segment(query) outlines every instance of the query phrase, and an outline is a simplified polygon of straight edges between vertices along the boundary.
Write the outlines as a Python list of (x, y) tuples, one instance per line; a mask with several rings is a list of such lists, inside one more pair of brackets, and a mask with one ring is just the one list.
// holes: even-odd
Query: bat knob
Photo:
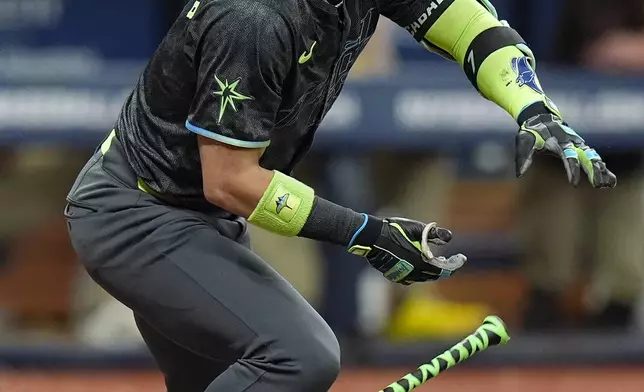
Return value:
[(482, 332), (486, 334), (489, 341), (489, 345), (495, 345), (506, 344), (510, 339), (509, 333), (505, 324), (501, 318), (497, 316), (492, 315), (486, 317), (482, 326), (481, 327)]

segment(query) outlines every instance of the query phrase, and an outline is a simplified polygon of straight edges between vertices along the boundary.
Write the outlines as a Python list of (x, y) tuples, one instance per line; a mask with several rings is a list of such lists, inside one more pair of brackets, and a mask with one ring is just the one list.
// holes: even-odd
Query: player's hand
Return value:
[(598, 188), (616, 187), (617, 178), (606, 166), (597, 152), (585, 144), (584, 140), (571, 128), (557, 116), (553, 114), (540, 114), (525, 121), (522, 125), (516, 138), (516, 155), (515, 160), (517, 177), (523, 176), (530, 166), (535, 152), (548, 152), (554, 154), (562, 159), (570, 183), (577, 187), (581, 177), (581, 171), (585, 172), (592, 186)]
[[(429, 248), (429, 244), (444, 245), (452, 239), (452, 233), (446, 229), (437, 227), (435, 223), (427, 224), (412, 220), (400, 218), (387, 218), (380, 221), (381, 229), (375, 240), (367, 238), (359, 233), (349, 247), (351, 253), (365, 257), (373, 267), (382, 273), (388, 280), (406, 285), (416, 282), (432, 281), (448, 277), (455, 271), (464, 265), (467, 259), (464, 255), (458, 254), (447, 258), (434, 256)], [(369, 219), (377, 219), (370, 216)]]

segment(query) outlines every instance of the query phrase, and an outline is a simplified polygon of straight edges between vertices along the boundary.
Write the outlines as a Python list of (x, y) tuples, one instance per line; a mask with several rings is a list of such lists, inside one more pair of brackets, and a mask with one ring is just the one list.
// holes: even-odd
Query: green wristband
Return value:
[(315, 195), (314, 190), (301, 182), (278, 171), (274, 171), (274, 175), (270, 184), (259, 203), (247, 221), (253, 224), (264, 229), (281, 235), (290, 237), (298, 235), (305, 224), (311, 212)]

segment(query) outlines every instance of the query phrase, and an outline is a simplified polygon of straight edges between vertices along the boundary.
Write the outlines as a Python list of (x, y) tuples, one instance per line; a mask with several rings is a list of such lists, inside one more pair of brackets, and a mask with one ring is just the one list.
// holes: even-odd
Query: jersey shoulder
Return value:
[(188, 5), (184, 11), (185, 17), (194, 21), (206, 24), (217, 20), (232, 13), (235, 18), (239, 21), (239, 28), (244, 29), (249, 27), (249, 24), (254, 23), (266, 22), (266, 18), (278, 16), (288, 20), (297, 15), (298, 10), (298, 0), (200, 0)]
[(294, 32), (299, 30), (300, 19), (297, 2), (302, 0), (201, 0), (187, 5), (179, 17), (184, 19), (177, 24), (185, 26), (189, 38), (188, 45), (189, 49), (196, 51), (207, 41), (214, 41), (216, 44), (238, 42), (257, 36), (266, 36), (266, 46), (273, 41), (283, 42), (288, 46), (293, 42)]

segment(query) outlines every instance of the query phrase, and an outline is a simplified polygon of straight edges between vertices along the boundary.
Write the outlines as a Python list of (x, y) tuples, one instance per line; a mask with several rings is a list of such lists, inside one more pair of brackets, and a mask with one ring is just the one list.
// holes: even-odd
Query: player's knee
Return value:
[(317, 344), (310, 347), (306, 355), (303, 356), (305, 363), (304, 369), (308, 368), (317, 373), (331, 377), (334, 381), (340, 370), (341, 362), (341, 355), (339, 345), (334, 335), (331, 338), (325, 339)]
[(312, 328), (307, 330), (308, 336), (305, 336), (305, 344), (299, 343), (296, 348), (298, 364), (303, 374), (303, 378), (309, 380), (316, 380), (315, 384), (310, 386), (310, 390), (328, 390), (337, 377), (340, 371), (341, 361), (340, 347), (337, 339), (334, 333), (326, 323), (320, 319), (320, 324), (318, 328)]
[(294, 357), (297, 362), (296, 365), (299, 369), (301, 373), (299, 379), (306, 384), (306, 391), (327, 391), (336, 379), (340, 371), (341, 363), (341, 357), (339, 345), (335, 336), (332, 333), (328, 336), (321, 337), (317, 335), (308, 343), (299, 347)]
[(297, 336), (290, 336), (279, 339), (272, 343), (263, 345), (247, 357), (237, 361), (244, 366), (256, 368), (265, 374), (264, 379), (279, 383), (280, 391), (287, 392), (327, 392), (336, 379), (340, 371), (340, 349), (336, 338), (332, 333), (319, 335), (306, 331), (298, 331)]
[(270, 363), (268, 372), (274, 371), (278, 374), (288, 375), (283, 388), (284, 391), (324, 392), (328, 391), (340, 372), (340, 349), (337, 339), (329, 327), (320, 318), (320, 323), (313, 328), (314, 322), (286, 332), (268, 348), (269, 352), (265, 357)]

